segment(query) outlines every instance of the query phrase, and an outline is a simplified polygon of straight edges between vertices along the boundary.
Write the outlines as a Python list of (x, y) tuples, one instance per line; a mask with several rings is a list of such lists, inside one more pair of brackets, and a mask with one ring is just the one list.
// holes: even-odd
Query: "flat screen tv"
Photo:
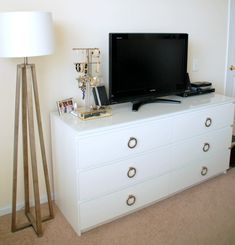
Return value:
[[(109, 33), (109, 99), (111, 104), (126, 102), (133, 102), (133, 110), (138, 110), (139, 106), (144, 103), (159, 101), (170, 101), (159, 98), (160, 97), (180, 93), (185, 91), (188, 85), (187, 63), (188, 43), (188, 34), (184, 33)], [(180, 103), (180, 101), (174, 100), (170, 102)]]

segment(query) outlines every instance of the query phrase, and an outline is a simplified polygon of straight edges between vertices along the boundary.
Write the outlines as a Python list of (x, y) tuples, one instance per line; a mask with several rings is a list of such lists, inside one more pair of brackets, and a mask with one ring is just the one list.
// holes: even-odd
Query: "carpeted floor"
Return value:
[(16, 244), (23, 245), (75, 245), (167, 245), (235, 245), (235, 169), (233, 168), (225, 175), (221, 175), (206, 182), (142, 210), (120, 219), (87, 232), (80, 237), (78, 237), (56, 206), (55, 209), (55, 219), (47, 222), (43, 223), (44, 235), (40, 239), (36, 235), (31, 227), (15, 233), (10, 233), (10, 215), (0, 216), (0, 245), (12, 245)]

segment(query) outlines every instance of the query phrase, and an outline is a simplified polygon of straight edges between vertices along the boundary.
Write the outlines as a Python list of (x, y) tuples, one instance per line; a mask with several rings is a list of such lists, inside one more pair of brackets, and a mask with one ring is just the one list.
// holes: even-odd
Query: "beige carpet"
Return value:
[(24, 230), (14, 233), (10, 233), (10, 215), (0, 216), (0, 245), (12, 245), (16, 244), (23, 245), (40, 245), (45, 244), (72, 245), (76, 244), (81, 245), (165, 245), (235, 245), (235, 169), (231, 169), (226, 175), (221, 175), (206, 182), (142, 210), (108, 224), (104, 225), (85, 233), (79, 238), (71, 227), (66, 221), (58, 209), (55, 206), (55, 219), (47, 222), (43, 223), (44, 237), (38, 238), (31, 227)]

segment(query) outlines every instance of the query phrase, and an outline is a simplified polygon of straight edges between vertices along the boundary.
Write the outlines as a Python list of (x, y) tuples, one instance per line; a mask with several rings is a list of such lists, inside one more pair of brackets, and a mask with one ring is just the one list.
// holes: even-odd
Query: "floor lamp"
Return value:
[[(38, 236), (43, 236), (42, 226), (42, 222), (54, 218), (51, 195), (45, 150), (43, 135), (38, 91), (36, 78), (35, 65), (28, 63), (28, 57), (47, 55), (53, 53), (53, 37), (52, 18), (51, 13), (36, 11), (31, 12), (4, 12), (0, 13), (0, 57), (20, 57), (24, 58), (24, 63), (17, 65), (15, 108), (14, 139), (13, 172), (12, 218), (12, 232), (17, 231), (25, 228), (29, 226), (33, 227)], [(17, 224), (16, 219), (17, 189), (18, 148), (20, 119), (20, 112), (21, 110), (23, 149), (24, 188), (25, 200), (25, 212), (28, 222), (24, 224)], [(49, 215), (42, 218), (41, 211), (40, 198), (38, 177), (35, 132), (35, 125), (37, 125), (43, 167), (48, 201)], [(35, 209), (35, 215), (32, 214), (30, 206), (29, 185), (29, 164), (31, 164)], [(36, 116), (36, 124), (34, 118), (34, 113)]]

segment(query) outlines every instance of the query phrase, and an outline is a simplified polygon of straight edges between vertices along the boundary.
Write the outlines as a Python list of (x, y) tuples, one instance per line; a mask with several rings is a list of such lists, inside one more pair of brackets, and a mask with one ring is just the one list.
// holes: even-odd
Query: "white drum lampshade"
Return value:
[(37, 11), (30, 11), (28, 12), (4, 12), (0, 13), (0, 57), (25, 57), (40, 56), (47, 55), (53, 53), (54, 47), (52, 17), (51, 13), (47, 12)]

